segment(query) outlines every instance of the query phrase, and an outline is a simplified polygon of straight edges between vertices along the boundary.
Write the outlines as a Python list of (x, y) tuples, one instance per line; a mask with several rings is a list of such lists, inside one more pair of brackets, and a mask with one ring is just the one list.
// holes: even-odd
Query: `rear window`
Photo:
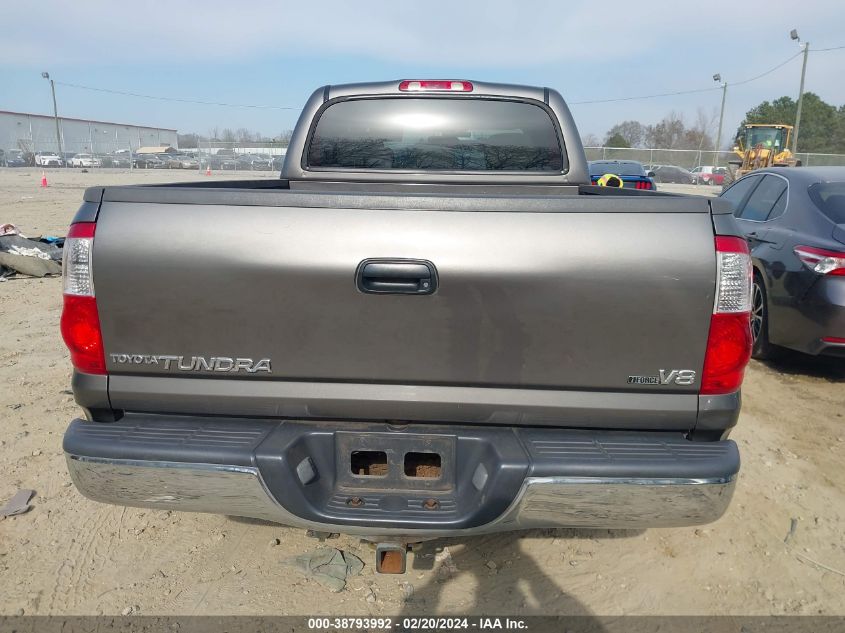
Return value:
[(761, 222), (766, 221), (775, 204), (787, 189), (787, 182), (785, 179), (771, 175), (766, 175), (749, 198), (739, 217), (742, 219)]
[(729, 201), (734, 205), (735, 215), (741, 210), (740, 205), (742, 201), (750, 190), (760, 181), (760, 177), (756, 175), (752, 175), (741, 179), (737, 181), (721, 194), (722, 198)]
[(328, 107), (319, 118), (307, 151), (307, 166), (314, 168), (339, 168), (380, 170), (561, 172), (567, 167), (552, 118), (541, 106), (515, 101), (448, 98), (382, 98), (342, 101)]
[(836, 224), (845, 224), (845, 182), (830, 182), (828, 183), (818, 183), (809, 187), (808, 192), (813, 202), (819, 210)]

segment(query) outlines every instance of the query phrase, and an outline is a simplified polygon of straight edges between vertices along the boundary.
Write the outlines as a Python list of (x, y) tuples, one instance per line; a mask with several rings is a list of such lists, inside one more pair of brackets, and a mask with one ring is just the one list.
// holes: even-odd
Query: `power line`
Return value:
[[(56, 81), (55, 83), (64, 86), (79, 89), (126, 96), (171, 102), (175, 102), (215, 106), (241, 108), (288, 110), (301, 110), (297, 107), (254, 104), (237, 104), (152, 95), (141, 94)], [(721, 90), (720, 86), (661, 93), (646, 95), (594, 100), (576, 101), (569, 102), (570, 105), (582, 105), (621, 102), (701, 93)], [(754, 77), (730, 84), (734, 86), (748, 84), (764, 77), (776, 71), (803, 53), (803, 51), (799, 51), (774, 67)], [(845, 49), (845, 45), (818, 49), (810, 49), (814, 52), (822, 52)]]
[(719, 87), (708, 87), (710, 88), (705, 88), (681, 91), (664, 93), (649, 95), (596, 100), (582, 101), (575, 101), (567, 102), (571, 105), (594, 104), (616, 102), (647, 99), (661, 97), (682, 95), (689, 94), (707, 92), (722, 89)]
[[(568, 102), (573, 105), (606, 103), (639, 100), (670, 96), (675, 96), (721, 90), (721, 87), (717, 87), (704, 88), (639, 96), (617, 98), (598, 100)], [(803, 51), (799, 51), (774, 67), (757, 76), (738, 82), (731, 83), (731, 86), (737, 86), (753, 82), (779, 69), (803, 53)], [(822, 50), (835, 50), (833, 49), (819, 49)], [(840, 49), (845, 47), (836, 47)]]
[(797, 57), (803, 54), (803, 50), (799, 50), (798, 52), (791, 56), (787, 59), (776, 66), (759, 75), (746, 80), (731, 83), (730, 86), (737, 86), (746, 84), (757, 80), (779, 69)]
[(299, 110), (302, 108), (285, 106), (246, 104), (236, 104), (217, 102), (213, 102), (189, 99), (141, 94), (87, 86), (57, 81), (55, 83), (63, 86), (92, 91), (142, 98), (165, 101), (227, 107), (242, 108), (268, 109), (289, 110)]

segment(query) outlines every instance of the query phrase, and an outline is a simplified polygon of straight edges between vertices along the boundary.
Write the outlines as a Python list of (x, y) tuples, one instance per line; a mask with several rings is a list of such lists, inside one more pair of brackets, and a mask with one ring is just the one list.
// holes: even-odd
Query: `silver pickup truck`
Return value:
[(63, 333), (74, 367), (73, 392), (86, 417), (72, 421), (63, 444), (76, 488), (91, 499), (114, 504), (254, 517), (320, 531), (356, 534), (391, 547), (434, 537), (560, 526), (615, 528), (694, 525), (715, 520), (727, 509), (739, 468), (738, 446), (727, 438), (740, 409), (740, 386), (750, 351), (750, 259), (728, 204), (714, 199), (591, 186), (580, 138), (562, 96), (548, 88), (470, 82), (422, 80), (322, 87), (310, 97), (293, 134), (280, 179), (88, 188), (65, 243)]

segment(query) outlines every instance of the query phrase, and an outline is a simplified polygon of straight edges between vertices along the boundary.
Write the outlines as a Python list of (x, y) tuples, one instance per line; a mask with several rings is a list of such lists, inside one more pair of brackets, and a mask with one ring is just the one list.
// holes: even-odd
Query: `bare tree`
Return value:
[(709, 115), (703, 108), (698, 108), (697, 112), (696, 121), (693, 127), (689, 128), (686, 133), (688, 149), (708, 150), (714, 148), (714, 142), (713, 138), (718, 116), (718, 111), (714, 108)]
[(585, 147), (598, 147), (602, 144), (599, 138), (594, 134), (590, 133), (585, 135), (581, 137), (582, 145)]
[(673, 110), (669, 113), (659, 122), (646, 128), (645, 141), (648, 146), (664, 149), (681, 149), (684, 144), (685, 128), (682, 114)]
[(254, 140), (253, 135), (251, 131), (245, 128), (240, 128), (236, 131), (236, 135), (238, 142), (250, 142)]
[(645, 140), (646, 130), (646, 126), (635, 120), (627, 120), (613, 126), (607, 133), (605, 137), (605, 145), (610, 138), (617, 136), (623, 138), (629, 147), (642, 147)]
[(292, 134), (292, 130), (284, 130), (279, 133), (273, 140), (273, 141), (281, 143), (285, 145), (289, 144)]

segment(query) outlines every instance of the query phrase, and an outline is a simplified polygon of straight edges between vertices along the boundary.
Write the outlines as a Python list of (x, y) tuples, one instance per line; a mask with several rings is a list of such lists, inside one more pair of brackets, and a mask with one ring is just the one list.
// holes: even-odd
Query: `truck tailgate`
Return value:
[[(616, 426), (617, 418), (655, 419), (654, 428), (690, 428), (694, 421), (714, 292), (715, 264), (712, 221), (706, 200), (675, 197), (562, 196), (549, 199), (411, 197), (331, 196), (331, 207), (323, 194), (274, 193), (271, 204), (228, 205), (109, 201), (108, 192), (99, 212), (93, 259), (95, 281), (113, 407), (197, 413), (216, 394), (228, 403), (217, 413), (423, 419), (496, 421), (496, 414), (508, 414), (501, 422), (552, 424), (559, 409), (558, 422), (574, 426)], [(431, 294), (367, 294), (355, 284), (360, 262), (374, 258), (426, 260), (436, 268), (437, 290)], [(695, 370), (693, 384), (639, 384), (628, 377), (659, 375), (659, 371)], [(398, 398), (407, 402), (430, 400), (437, 408), (395, 410), (389, 404)], [(213, 364), (215, 358), (250, 359), (239, 368)], [(624, 406), (614, 407), (614, 396), (624, 396)], [(590, 411), (590, 418), (578, 419), (577, 410)], [(270, 372), (255, 364), (267, 358)]]

